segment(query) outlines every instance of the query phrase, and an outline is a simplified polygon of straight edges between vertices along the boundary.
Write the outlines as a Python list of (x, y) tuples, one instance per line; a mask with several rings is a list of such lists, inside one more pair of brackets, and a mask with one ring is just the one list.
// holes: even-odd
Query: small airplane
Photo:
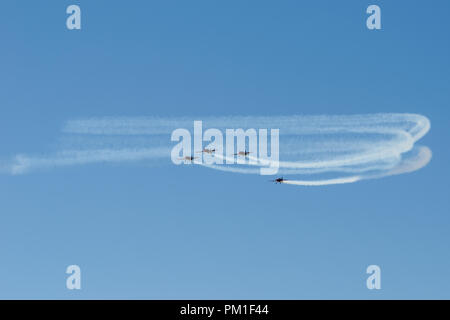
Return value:
[(182, 158), (179, 158), (179, 160), (191, 161), (192, 162), (193, 160), (199, 158), (197, 157), (190, 156), (186, 156)]
[(270, 182), (274, 182), (275, 184), (279, 183), (280, 184), (284, 182), (286, 180), (282, 177), (280, 178), (278, 178), (274, 180), (269, 180)]
[(243, 156), (245, 157), (251, 153), (252, 152), (245, 151), (241, 151), (239, 152), (234, 154), (234, 155)]
[(209, 149), (205, 148), (201, 151), (196, 152), (199, 153), (204, 153), (211, 154), (215, 152), (216, 151), (215, 147), (214, 149)]

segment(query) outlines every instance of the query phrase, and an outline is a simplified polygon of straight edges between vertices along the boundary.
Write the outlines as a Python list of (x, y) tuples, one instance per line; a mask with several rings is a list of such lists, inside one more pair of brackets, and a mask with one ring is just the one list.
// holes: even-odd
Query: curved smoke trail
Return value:
[[(412, 172), (421, 169), (429, 163), (432, 157), (432, 152), (428, 147), (414, 145), (418, 140), (425, 136), (430, 129), (430, 122), (426, 117), (414, 114), (379, 114), (381, 115), (325, 117), (306, 117), (301, 120), (308, 119), (309, 125), (296, 129), (293, 120), (288, 127), (290, 133), (294, 132), (307, 137), (300, 142), (283, 144), (295, 151), (296, 161), (286, 161), (282, 160), (275, 162), (251, 156), (247, 158), (254, 161), (247, 166), (262, 166), (277, 165), (280, 169), (280, 173), (308, 175), (330, 172), (351, 173), (359, 174), (329, 179), (297, 180), (289, 179), (282, 182), (286, 184), (306, 186), (317, 186), (352, 183), (363, 180), (372, 179)], [(249, 168), (213, 165), (206, 166), (218, 170), (240, 173), (254, 174), (259, 171), (253, 168)], [(317, 137), (325, 135), (332, 136), (324, 140)], [(228, 157), (217, 156), (225, 160), (230, 160)], [(302, 156), (310, 160), (301, 160)], [(329, 143), (332, 139), (336, 143)], [(280, 151), (280, 156), (284, 153)]]
[[(279, 161), (258, 158), (253, 155), (248, 156), (248, 163), (230, 165), (198, 163), (206, 167), (217, 170), (248, 174), (259, 174), (261, 167), (278, 165), (280, 174), (291, 176), (282, 183), (295, 185), (310, 186), (351, 183), (366, 179), (373, 179), (415, 171), (427, 165), (431, 158), (431, 150), (426, 147), (416, 145), (417, 141), (424, 137), (430, 129), (430, 122), (426, 117), (416, 114), (370, 114), (338, 116), (329, 115), (307, 116), (302, 115), (269, 117), (255, 116), (212, 117), (202, 118), (204, 128), (215, 128), (224, 131), (228, 128), (280, 129), (280, 140)], [(173, 118), (139, 117), (137, 118), (102, 118), (71, 120), (64, 125), (60, 145), (62, 150), (47, 156), (38, 156), (18, 155), (11, 164), (2, 166), (2, 170), (14, 174), (24, 173), (39, 168), (105, 162), (144, 161), (151, 160), (166, 161), (170, 158), (169, 136), (176, 128), (192, 128), (194, 118)], [(292, 179), (294, 175), (309, 176), (309, 179)], [(229, 160), (225, 155), (215, 154), (216, 159)]]

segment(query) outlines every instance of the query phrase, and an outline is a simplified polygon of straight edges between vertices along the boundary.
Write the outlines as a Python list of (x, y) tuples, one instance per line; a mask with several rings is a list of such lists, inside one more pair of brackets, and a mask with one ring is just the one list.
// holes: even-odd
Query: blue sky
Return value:
[[(0, 16), (1, 57), (0, 62), (0, 142), (2, 159), (21, 153), (42, 154), (53, 151), (64, 123), (69, 119), (110, 116), (125, 117), (135, 116), (192, 117), (239, 115), (350, 114), (389, 112), (421, 113), (431, 120), (431, 130), (421, 142), (433, 150), (433, 159), (426, 168), (410, 174), (346, 185), (308, 188), (269, 184), (265, 177), (241, 175), (169, 164), (157, 167), (143, 164), (98, 164), (42, 170), (23, 175), (0, 175), (0, 298), (145, 298), (156, 299), (187, 298), (335, 299), (450, 298), (449, 215), (449, 158), (450, 44), (448, 40), (448, 1), (304, 1), (131, 1), (42, 1), (4, 0)], [(78, 264), (82, 271), (82, 291), (68, 291), (65, 286), (67, 265)], [(365, 27), (366, 9), (369, 4), (378, 4), (382, 11), (382, 30), (370, 31)], [(82, 31), (66, 30), (66, 6), (78, 3), (82, 11)], [(366, 268), (373, 263), (382, 269), (382, 291), (369, 291), (366, 287)]]

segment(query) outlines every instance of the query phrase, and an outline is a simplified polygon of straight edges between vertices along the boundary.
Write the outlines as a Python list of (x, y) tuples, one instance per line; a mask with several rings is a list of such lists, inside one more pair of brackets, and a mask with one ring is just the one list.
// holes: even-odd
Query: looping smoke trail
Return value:
[[(431, 158), (431, 151), (426, 147), (417, 146), (416, 142), (426, 135), (430, 128), (430, 122), (425, 116), (414, 114), (371, 114), (338, 116), (329, 115), (307, 116), (302, 115), (270, 117), (255, 116), (209, 117), (202, 118), (204, 128), (215, 128), (220, 130), (241, 128), (272, 129), (280, 129), (280, 140), (279, 161), (259, 158), (255, 155), (247, 156), (247, 163), (236, 165), (197, 163), (212, 169), (245, 174), (259, 174), (261, 167), (274, 166), (279, 167), (279, 174), (312, 176), (307, 180), (286, 179), (283, 183), (295, 185), (310, 186), (351, 183), (366, 179), (373, 179), (415, 171), (427, 165)], [(25, 173), (37, 168), (85, 164), (99, 162), (115, 162), (168, 159), (170, 152), (168, 136), (177, 128), (192, 128), (194, 118), (173, 118), (140, 117), (136, 118), (101, 118), (70, 120), (62, 128), (64, 134), (60, 141), (63, 149), (50, 156), (36, 156), (18, 155), (11, 165), (2, 165), (2, 170), (15, 174)], [(216, 154), (217, 159), (228, 160), (227, 156)], [(340, 174), (340, 177), (324, 175)]]
[[(303, 117), (295, 119), (306, 126), (297, 129), (294, 121), (280, 120), (277, 124), (283, 123), (285, 127), (280, 126), (280, 135), (288, 130), (291, 135), (284, 139), (280, 138), (280, 157), (287, 158), (276, 162), (248, 155), (246, 166), (204, 165), (213, 169), (238, 173), (255, 174), (259, 173), (258, 168), (250, 168), (273, 165), (280, 168), (279, 174), (302, 175), (315, 175), (333, 172), (349, 174), (351, 175), (336, 178), (305, 180), (283, 180), (285, 184), (308, 186), (318, 186), (351, 183), (367, 179), (374, 179), (416, 171), (425, 166), (430, 162), (432, 155), (430, 148), (414, 145), (418, 140), (427, 134), (430, 128), (430, 122), (426, 117), (412, 114), (381, 114), (362, 116), (338, 116)], [(215, 156), (224, 161), (234, 160), (227, 156), (217, 155)], [(301, 139), (292, 140), (292, 132), (296, 132)]]
[(406, 158), (398, 165), (391, 170), (383, 173), (362, 175), (363, 176), (352, 176), (348, 177), (324, 180), (308, 181), (290, 180), (286, 180), (281, 183), (296, 185), (305, 186), (320, 186), (327, 185), (340, 184), (353, 183), (362, 180), (372, 179), (376, 179), (389, 176), (396, 175), (413, 172), (422, 168), (427, 165), (430, 161), (432, 156), (431, 150), (426, 147), (421, 146), (417, 148), (417, 154), (416, 154), (410, 158)]

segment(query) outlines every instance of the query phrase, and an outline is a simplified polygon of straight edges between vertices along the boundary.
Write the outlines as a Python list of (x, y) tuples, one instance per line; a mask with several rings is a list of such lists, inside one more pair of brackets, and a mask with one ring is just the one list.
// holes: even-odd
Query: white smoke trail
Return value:
[[(425, 166), (431, 159), (431, 152), (428, 148), (416, 146), (416, 142), (426, 135), (430, 128), (430, 122), (425, 116), (414, 114), (371, 114), (361, 115), (331, 116), (333, 115), (305, 116), (300, 115), (271, 117), (253, 116), (217, 117), (201, 118), (204, 128), (215, 128), (220, 130), (241, 128), (272, 129), (280, 129), (280, 161), (259, 158), (255, 155), (249, 155), (247, 163), (236, 165), (196, 163), (212, 169), (245, 174), (258, 174), (261, 167), (274, 166), (279, 167), (279, 174), (300, 175), (315, 175), (309, 180), (300, 180), (288, 179), (283, 183), (296, 185), (311, 186), (350, 183), (366, 179), (372, 179), (415, 171)], [(99, 118), (72, 120), (67, 122), (63, 127), (62, 145), (65, 149), (52, 155), (40, 156), (17, 155), (11, 165), (2, 165), (1, 170), (15, 174), (25, 173), (34, 169), (102, 162), (115, 162), (170, 159), (169, 137), (173, 130), (180, 128), (192, 128), (194, 119), (186, 118), (134, 117), (136, 118)], [(339, 173), (347, 176), (324, 178), (328, 173)], [(228, 156), (216, 154), (216, 159), (231, 160)]]
[(12, 163), (8, 168), (8, 171), (12, 174), (23, 174), (33, 170), (34, 169), (58, 167), (62, 166), (81, 165), (96, 163), (107, 162), (139, 161), (168, 157), (167, 155), (170, 149), (164, 148), (155, 148), (151, 149), (121, 149), (117, 150), (111, 149), (89, 150), (71, 150), (58, 152), (55, 154), (48, 156), (37, 156), (17, 155)]
[(283, 181), (282, 183), (285, 184), (304, 186), (322, 186), (329, 185), (344, 184), (353, 183), (362, 180), (362, 178), (358, 176), (353, 176), (351, 177), (341, 178), (322, 180), (312, 181), (290, 180)]
[(413, 172), (422, 168), (426, 166), (430, 161), (432, 157), (431, 149), (422, 146), (417, 148), (417, 154), (410, 158), (405, 159), (398, 165), (391, 170), (384, 173), (377, 174), (345, 177), (346, 178), (340, 178), (324, 180), (309, 181), (295, 180), (286, 180), (281, 183), (287, 184), (305, 186), (319, 186), (339, 184), (343, 184), (352, 183), (363, 180), (374, 179), (390, 176)]
[[(323, 146), (327, 143), (319, 143), (314, 147), (297, 152), (297, 155), (314, 153), (320, 151), (327, 150), (324, 156), (315, 158), (311, 161), (280, 161), (276, 162), (248, 155), (246, 159), (253, 160), (247, 163), (245, 167), (209, 165), (209, 167), (218, 170), (240, 173), (255, 174), (257, 170), (247, 167), (256, 166), (267, 166), (272, 165), (281, 168), (280, 173), (287, 172), (291, 174), (315, 174), (329, 172), (362, 173), (370, 172), (362, 175), (322, 180), (288, 180), (283, 183), (307, 186), (317, 186), (335, 184), (350, 183), (366, 179), (380, 178), (391, 175), (415, 171), (425, 166), (431, 159), (431, 151), (425, 147), (416, 147), (415, 142), (424, 136), (430, 130), (430, 123), (425, 117), (418, 115), (378, 115), (383, 121), (373, 116), (369, 116), (370, 122), (360, 116), (350, 116), (361, 121), (350, 125), (348, 119), (341, 117), (333, 119), (339, 119), (342, 131), (355, 133), (351, 136), (351, 143), (341, 143), (342, 150), (346, 149), (354, 152), (338, 156), (331, 151), (329, 146)], [(371, 134), (375, 133), (389, 137), (379, 140), (362, 142), (356, 134)], [(328, 119), (321, 116), (320, 120), (326, 124), (326, 128), (318, 127), (313, 130), (311, 126), (307, 133), (330, 131), (332, 127), (337, 128), (336, 124), (329, 123)], [(227, 156), (215, 155), (220, 159), (228, 162), (234, 160)], [(290, 144), (289, 148), (299, 148), (299, 144)], [(335, 136), (340, 134), (339, 130), (335, 129), (333, 135)], [(418, 156), (411, 157), (410, 153), (418, 153)]]
[[(346, 115), (342, 116), (328, 115), (308, 116), (302, 115), (267, 117), (261, 116), (200, 117), (205, 126), (218, 129), (235, 128), (281, 128), (284, 135), (317, 134), (351, 132), (355, 133), (362, 132), (381, 132), (388, 133), (391, 129), (396, 132), (401, 131), (409, 131), (420, 139), (428, 131), (423, 129), (429, 125), (429, 121), (426, 117), (416, 114), (369, 114), (367, 115)], [(190, 118), (131, 117), (109, 118), (94, 118), (68, 121), (63, 128), (63, 132), (74, 134), (117, 135), (146, 135), (169, 134), (176, 128), (190, 128), (196, 119)]]

